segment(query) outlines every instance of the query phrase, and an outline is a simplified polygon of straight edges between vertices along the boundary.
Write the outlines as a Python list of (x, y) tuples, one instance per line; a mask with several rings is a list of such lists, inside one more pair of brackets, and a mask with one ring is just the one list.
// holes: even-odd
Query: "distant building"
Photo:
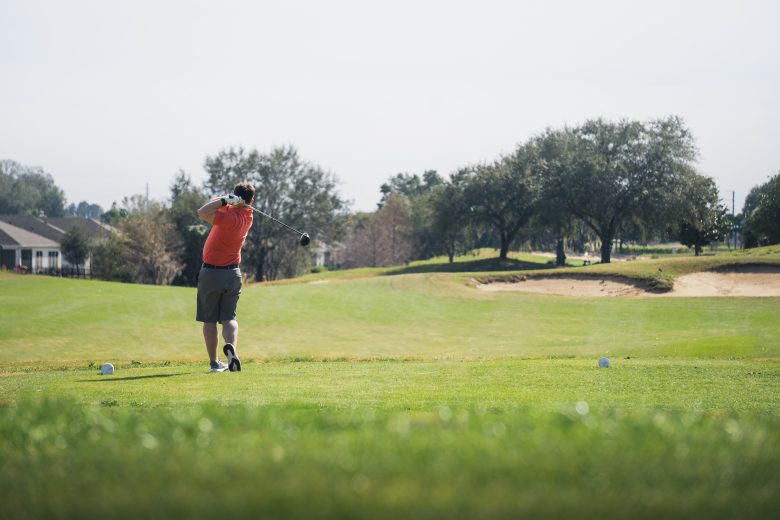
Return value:
[[(71, 217), (48, 218), (25, 215), (2, 215), (0, 219), (0, 266), (10, 270), (42, 274), (61, 273), (75, 268), (64, 259), (61, 250), (61, 242), (67, 231), (74, 225), (82, 225), (91, 238), (101, 240), (108, 236), (113, 228), (94, 219), (75, 218)], [(85, 275), (90, 273), (90, 258), (79, 268)]]
[(315, 242), (312, 258), (312, 267), (326, 267), (329, 269), (337, 269), (343, 266), (345, 246), (338, 242), (327, 242), (321, 239)]

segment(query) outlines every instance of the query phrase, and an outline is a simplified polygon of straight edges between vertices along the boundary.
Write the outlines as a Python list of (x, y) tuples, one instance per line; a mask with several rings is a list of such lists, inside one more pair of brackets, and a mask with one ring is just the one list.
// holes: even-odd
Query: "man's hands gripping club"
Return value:
[(214, 216), (217, 210), (221, 207), (227, 205), (231, 205), (241, 207), (249, 207), (240, 196), (233, 194), (221, 196), (215, 197), (198, 209), (198, 216), (203, 220), (213, 225)]
[(238, 195), (231, 194), (220, 198), (223, 202), (224, 200), (223, 205), (236, 205), (241, 202), (244, 201)]

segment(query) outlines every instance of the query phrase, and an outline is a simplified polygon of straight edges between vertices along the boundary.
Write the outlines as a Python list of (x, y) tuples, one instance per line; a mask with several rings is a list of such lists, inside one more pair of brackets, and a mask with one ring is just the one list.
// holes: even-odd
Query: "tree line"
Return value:
[[(377, 210), (370, 212), (349, 212), (349, 204), (338, 195), (336, 176), (301, 158), (295, 147), (276, 147), (266, 153), (230, 147), (204, 159), (205, 181), (197, 185), (186, 172), (180, 171), (171, 184), (169, 200), (156, 202), (140, 195), (129, 196), (100, 215), (100, 219), (118, 231), (99, 241), (92, 240), (74, 227), (63, 240), (63, 255), (91, 254), (94, 277), (110, 280), (157, 284), (195, 285), (208, 226), (197, 218), (196, 210), (211, 196), (228, 193), (237, 182), (250, 181), (257, 187), (255, 206), (294, 227), (309, 231), (316, 244), (325, 244), (334, 251), (335, 267), (389, 266), (439, 255), (455, 256), (480, 247), (496, 247), (502, 259), (519, 246), (556, 251), (559, 265), (566, 262), (566, 251), (579, 251), (596, 242), (601, 262), (610, 262), (613, 249), (627, 242), (646, 243), (651, 240), (678, 240), (699, 254), (706, 245), (726, 239), (734, 229), (741, 233), (746, 248), (780, 242), (780, 173), (749, 192), (742, 214), (732, 217), (721, 202), (714, 180), (696, 171), (697, 152), (693, 136), (680, 117), (670, 117), (646, 121), (594, 119), (574, 127), (549, 129), (518, 144), (513, 151), (490, 162), (462, 166), (445, 178), (433, 170), (396, 174), (380, 186)], [(0, 161), (0, 214), (25, 213), (43, 216), (79, 215), (93, 218), (103, 208), (86, 202), (67, 206), (63, 193), (42, 169), (22, 166), (12, 161)], [(311, 268), (312, 248), (300, 248), (284, 229), (267, 219), (256, 217), (242, 254), (243, 271), (258, 281), (297, 276)]]
[[(422, 174), (398, 174), (381, 187), (383, 198), (378, 211), (358, 218), (349, 244), (348, 265), (391, 265), (403, 259), (414, 260), (445, 253), (452, 262), (454, 255), (478, 247), (493, 246), (499, 250), (499, 257), (505, 260), (510, 249), (522, 243), (557, 251), (558, 263), (564, 263), (566, 247), (577, 249), (596, 239), (601, 262), (610, 262), (614, 244), (625, 241), (646, 242), (653, 238), (675, 239), (701, 253), (703, 247), (727, 236), (733, 224), (720, 201), (714, 180), (695, 171), (697, 152), (692, 134), (680, 118), (672, 117), (647, 121), (608, 121), (601, 119), (588, 121), (579, 126), (547, 130), (518, 145), (514, 151), (489, 163), (463, 166), (446, 180), (431, 170)], [(398, 235), (406, 238), (399, 244)]]

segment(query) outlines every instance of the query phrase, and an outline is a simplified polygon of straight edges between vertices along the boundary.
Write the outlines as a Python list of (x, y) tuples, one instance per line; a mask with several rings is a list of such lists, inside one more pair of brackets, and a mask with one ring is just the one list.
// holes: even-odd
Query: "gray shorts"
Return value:
[(230, 321), (236, 319), (236, 309), (242, 286), (241, 274), (239, 269), (218, 269), (200, 268), (198, 281), (196, 321), (211, 323)]

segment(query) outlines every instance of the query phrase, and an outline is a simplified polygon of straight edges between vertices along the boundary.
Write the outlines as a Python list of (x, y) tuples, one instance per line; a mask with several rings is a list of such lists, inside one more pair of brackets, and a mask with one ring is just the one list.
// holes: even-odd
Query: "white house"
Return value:
[(340, 267), (343, 263), (344, 252), (345, 248), (344, 245), (338, 242), (327, 242), (321, 239), (316, 241), (312, 251), (313, 255), (312, 262), (312, 267), (318, 267), (322, 266), (331, 269)]
[(0, 265), (8, 269), (13, 269), (20, 266), (31, 272), (45, 272), (51, 269), (62, 269), (61, 259), (60, 244), (55, 241), (0, 220)]
[[(0, 219), (0, 266), (10, 269), (19, 269), (33, 273), (51, 273), (74, 268), (63, 257), (60, 244), (66, 232), (74, 225), (82, 225), (93, 239), (103, 239), (112, 228), (93, 219), (73, 218), (49, 218), (24, 215), (2, 215)], [(89, 274), (91, 269), (89, 258), (84, 265), (78, 267), (82, 273)]]

